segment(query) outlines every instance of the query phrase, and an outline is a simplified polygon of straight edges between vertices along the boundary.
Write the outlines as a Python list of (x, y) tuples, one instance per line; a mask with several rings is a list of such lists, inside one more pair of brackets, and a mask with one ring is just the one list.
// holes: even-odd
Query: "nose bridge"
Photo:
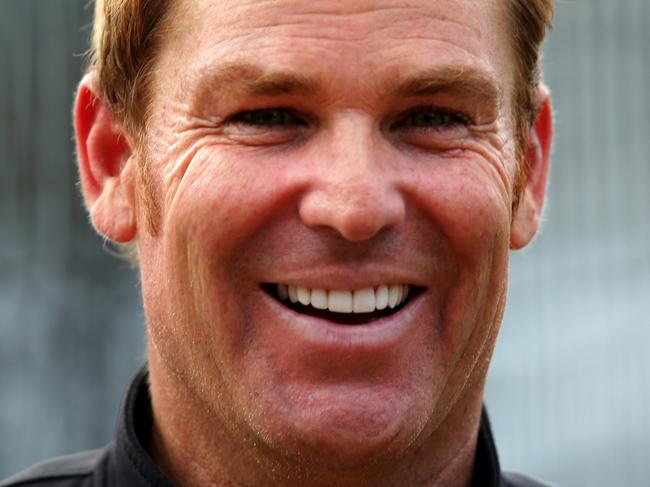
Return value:
[(396, 226), (404, 218), (405, 210), (404, 202), (395, 181), (395, 174), (381, 149), (370, 125), (361, 120), (350, 117), (336, 126), (325, 138), (316, 157), (317, 165), (311, 187), (301, 200), (300, 215), (304, 223), (311, 227), (328, 227), (335, 230), (344, 238), (351, 241), (363, 241), (371, 238), (383, 229)]
[(356, 208), (361, 209), (372, 197), (372, 192), (381, 192), (387, 190), (386, 186), (390, 184), (386, 175), (380, 172), (381, 163), (375, 155), (372, 142), (373, 134), (369, 128), (359, 123), (355, 124), (348, 122), (328, 138), (326, 156), (322, 166), (320, 188), (329, 191), (331, 197), (347, 207), (350, 212)]

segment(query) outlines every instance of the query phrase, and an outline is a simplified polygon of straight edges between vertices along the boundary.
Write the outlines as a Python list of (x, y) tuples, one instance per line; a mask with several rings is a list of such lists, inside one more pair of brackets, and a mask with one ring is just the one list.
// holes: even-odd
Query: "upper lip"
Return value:
[(407, 284), (418, 287), (427, 287), (426, 281), (419, 275), (401, 270), (371, 269), (358, 269), (346, 267), (330, 268), (307, 267), (294, 271), (286, 271), (277, 273), (267, 279), (262, 280), (263, 283), (276, 284), (283, 284), (315, 289), (340, 290), (354, 290), (393, 284)]

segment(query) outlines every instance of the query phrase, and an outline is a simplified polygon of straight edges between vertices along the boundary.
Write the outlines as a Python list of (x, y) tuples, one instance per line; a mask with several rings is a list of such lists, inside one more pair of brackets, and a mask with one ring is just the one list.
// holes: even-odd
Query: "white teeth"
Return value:
[(399, 302), (401, 297), (401, 285), (392, 285), (389, 289), (389, 296), (388, 305), (390, 308), (394, 308)]
[(297, 292), (297, 288), (294, 286), (288, 286), (288, 290), (289, 298), (292, 303), (296, 303), (298, 300)]
[(363, 289), (354, 291), (353, 296), (353, 313), (367, 313), (375, 311), (375, 293), (373, 288), (367, 288)]
[(388, 287), (386, 285), (382, 285), (377, 288), (375, 295), (375, 305), (377, 310), (381, 310), (385, 309), (388, 305), (389, 297)]
[(328, 308), (328, 295), (327, 291), (320, 289), (313, 289), (311, 292), (311, 306), (317, 309), (324, 310)]
[(342, 313), (351, 313), (353, 310), (353, 301), (352, 292), (346, 291), (330, 290), (328, 296), (328, 307), (329, 311), (333, 312)]
[(277, 284), (277, 296), (282, 300), (289, 300), (293, 303), (300, 303), (305, 306), (311, 306), (320, 310), (327, 310), (337, 313), (370, 313), (376, 310), (382, 310), (388, 307), (392, 309), (406, 301), (409, 293), (409, 286), (405, 284), (381, 285), (376, 288), (366, 288), (353, 291), (314, 289), (289, 285)]
[(297, 293), (298, 301), (302, 304), (306, 306), (310, 304), (311, 298), (311, 290), (307, 288), (302, 287), (298, 287), (297, 289)]

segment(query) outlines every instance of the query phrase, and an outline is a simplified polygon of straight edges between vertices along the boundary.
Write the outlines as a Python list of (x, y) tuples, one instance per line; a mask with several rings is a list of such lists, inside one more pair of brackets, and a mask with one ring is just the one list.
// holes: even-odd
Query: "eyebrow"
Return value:
[(435, 68), (409, 75), (401, 79), (397, 79), (394, 83), (392, 93), (398, 97), (408, 97), (429, 96), (441, 93), (462, 94), (475, 96), (495, 102), (499, 102), (502, 98), (502, 91), (495, 77), (490, 73), (472, 66), (449, 65)]
[(299, 94), (306, 95), (313, 94), (318, 91), (318, 84), (315, 79), (297, 73), (286, 71), (268, 71), (261, 66), (247, 63), (231, 63), (207, 69), (197, 78), (196, 85), (200, 87), (219, 87), (242, 90), (248, 94), (264, 96)]
[[(245, 94), (261, 96), (300, 95), (314, 95), (323, 89), (317, 78), (290, 71), (270, 71), (260, 65), (249, 63), (229, 63), (207, 68), (195, 79), (195, 86), (199, 86), (199, 91), (206, 89), (211, 90), (218, 89), (243, 91)], [(394, 97), (420, 97), (446, 93), (454, 95), (466, 95), (483, 99), (496, 104), (501, 100), (502, 92), (496, 79), (492, 74), (482, 69), (465, 65), (448, 65), (423, 70), (403, 77), (393, 77), (394, 81), (389, 83), (387, 93)]]

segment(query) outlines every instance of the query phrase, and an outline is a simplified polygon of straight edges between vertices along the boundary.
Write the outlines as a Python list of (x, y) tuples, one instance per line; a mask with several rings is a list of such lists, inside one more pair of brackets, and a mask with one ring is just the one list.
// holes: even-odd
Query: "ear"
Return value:
[(98, 95), (98, 89), (95, 73), (90, 73), (84, 77), (77, 92), (74, 110), (74, 122), (80, 178), (83, 195), (93, 225), (100, 234), (113, 241), (125, 243), (132, 240), (136, 235), (134, 176), (134, 159), (132, 148), (125, 133)]
[(549, 90), (541, 84), (538, 89), (538, 113), (530, 129), (526, 154), (526, 161), (528, 169), (527, 177), (520, 202), (517, 208), (511, 225), (510, 248), (514, 250), (522, 248), (532, 240), (539, 228), (546, 192), (548, 177), (553, 134), (553, 118)]

